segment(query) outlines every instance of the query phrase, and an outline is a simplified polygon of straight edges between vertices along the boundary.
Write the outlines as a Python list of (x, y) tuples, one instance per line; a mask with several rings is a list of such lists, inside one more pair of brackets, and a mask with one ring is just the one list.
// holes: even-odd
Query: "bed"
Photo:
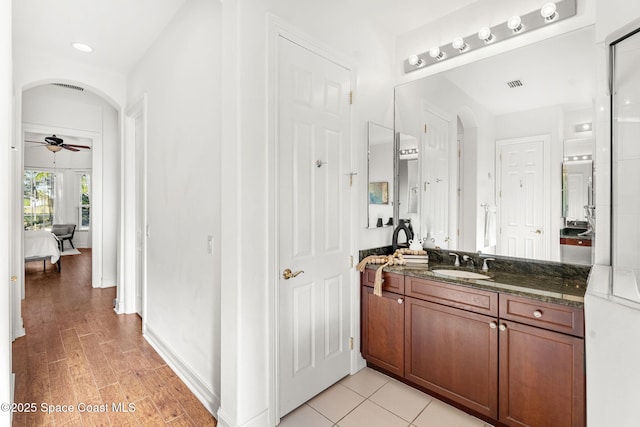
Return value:
[(59, 272), (61, 269), (59, 242), (55, 236), (51, 232), (44, 230), (30, 230), (24, 232), (24, 252), (25, 262), (36, 261), (42, 260), (45, 267), (46, 268), (45, 260), (50, 259), (51, 263), (56, 264)]

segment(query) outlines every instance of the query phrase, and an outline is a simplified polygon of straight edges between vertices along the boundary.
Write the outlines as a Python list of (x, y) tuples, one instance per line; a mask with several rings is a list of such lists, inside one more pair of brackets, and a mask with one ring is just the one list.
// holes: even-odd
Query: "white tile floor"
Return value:
[(485, 427), (491, 427), (486, 423), (432, 397), (369, 368), (365, 368), (356, 374), (347, 377), (286, 416), (281, 420), (280, 427)]

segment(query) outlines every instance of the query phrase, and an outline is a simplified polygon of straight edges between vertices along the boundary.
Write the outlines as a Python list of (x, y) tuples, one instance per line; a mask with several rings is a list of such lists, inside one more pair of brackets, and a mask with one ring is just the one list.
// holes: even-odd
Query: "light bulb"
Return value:
[(463, 38), (457, 38), (453, 40), (452, 45), (453, 47), (461, 52), (465, 51), (468, 47)]
[(558, 15), (556, 12), (557, 7), (555, 3), (551, 2), (550, 2), (543, 5), (540, 12), (546, 23), (553, 22), (556, 18), (557, 20)]
[(510, 29), (515, 33), (520, 32), (523, 28), (523, 27), (520, 16), (513, 16), (508, 19), (507, 24), (508, 28)]
[(424, 65), (424, 61), (417, 55), (413, 54), (415, 55), (411, 55), (408, 59), (409, 64), (416, 67), (420, 67)]
[(485, 43), (489, 43), (493, 41), (494, 37), (489, 27), (484, 27), (479, 30), (478, 34), (478, 38), (485, 42)]
[(429, 50), (429, 55), (433, 58), (437, 60), (440, 60), (444, 59), (445, 55), (443, 51), (442, 53), (439, 48), (440, 47), (434, 47)]

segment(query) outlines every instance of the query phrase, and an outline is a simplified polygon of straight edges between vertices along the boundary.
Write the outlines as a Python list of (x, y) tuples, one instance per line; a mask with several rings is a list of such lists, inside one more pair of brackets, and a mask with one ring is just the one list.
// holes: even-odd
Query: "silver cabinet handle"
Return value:
[(398, 304), (403, 304), (403, 300), (402, 298), (398, 298), (397, 300)]
[(505, 331), (507, 329), (506, 325), (502, 324), (499, 325), (499, 330), (501, 331)]
[(490, 322), (489, 327), (492, 329), (496, 329), (497, 327), (497, 326), (496, 322)]
[(537, 318), (541, 318), (543, 315), (542, 311), (538, 310), (536, 310), (535, 312), (534, 310), (533, 316)]

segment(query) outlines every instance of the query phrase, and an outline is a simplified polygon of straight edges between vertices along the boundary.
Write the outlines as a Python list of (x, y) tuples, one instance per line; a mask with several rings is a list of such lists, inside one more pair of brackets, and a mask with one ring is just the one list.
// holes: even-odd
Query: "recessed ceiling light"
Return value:
[(93, 51), (93, 48), (90, 46), (86, 44), (78, 42), (75, 42), (71, 44), (75, 49), (79, 51), (88, 53)]

